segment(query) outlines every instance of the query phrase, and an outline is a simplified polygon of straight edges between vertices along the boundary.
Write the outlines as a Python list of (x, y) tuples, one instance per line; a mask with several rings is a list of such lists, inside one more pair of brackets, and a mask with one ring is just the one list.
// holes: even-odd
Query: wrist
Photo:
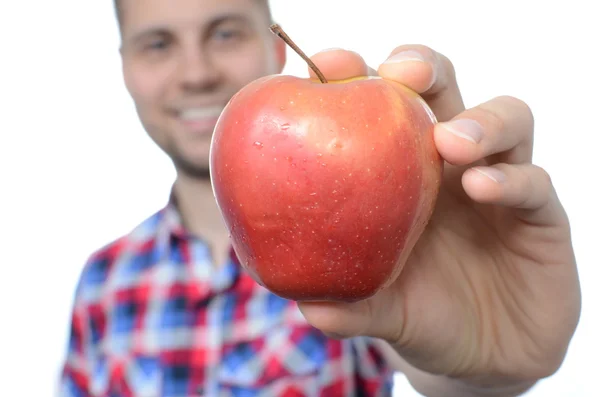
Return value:
[(522, 395), (534, 386), (536, 381), (509, 380), (507, 379), (463, 379), (453, 378), (440, 375), (430, 375), (422, 372), (418, 374), (412, 374), (408, 378), (412, 386), (426, 397), (517, 397)]
[(417, 368), (404, 359), (393, 345), (381, 340), (380, 345), (381, 351), (391, 367), (404, 374), (414, 389), (421, 394), (427, 397), (517, 397), (522, 395), (536, 384), (537, 380), (493, 377), (484, 376), (467, 378), (454, 377), (429, 373)]
[(515, 397), (520, 396), (533, 387), (536, 383), (536, 381), (527, 381), (510, 379), (468, 379), (449, 379), (449, 384), (454, 384), (457, 390), (464, 391), (460, 396), (487, 397)]

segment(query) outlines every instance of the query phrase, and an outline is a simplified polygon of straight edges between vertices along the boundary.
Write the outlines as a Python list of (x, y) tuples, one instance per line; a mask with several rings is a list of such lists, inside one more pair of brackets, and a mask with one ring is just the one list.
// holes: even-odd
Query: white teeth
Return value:
[(223, 108), (219, 106), (214, 107), (198, 108), (191, 108), (185, 109), (180, 111), (180, 118), (184, 120), (194, 120), (192, 121), (201, 120), (215, 118), (219, 117), (220, 113), (222, 112)]

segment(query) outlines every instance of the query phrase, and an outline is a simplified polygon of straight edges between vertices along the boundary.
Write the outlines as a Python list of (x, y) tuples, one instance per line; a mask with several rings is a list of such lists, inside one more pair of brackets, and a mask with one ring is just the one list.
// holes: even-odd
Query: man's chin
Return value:
[(190, 161), (184, 158), (180, 157), (174, 157), (173, 161), (178, 173), (181, 173), (190, 178), (206, 180), (206, 179), (210, 179), (210, 169), (208, 163), (201, 163)]

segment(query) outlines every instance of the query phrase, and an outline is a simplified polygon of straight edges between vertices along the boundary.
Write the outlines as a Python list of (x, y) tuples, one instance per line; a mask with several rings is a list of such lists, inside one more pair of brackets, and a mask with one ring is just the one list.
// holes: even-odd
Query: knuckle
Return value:
[(454, 63), (446, 56), (440, 52), (436, 53), (436, 57), (438, 58), (439, 62), (444, 70), (446, 75), (452, 80), (456, 80), (456, 71)]
[(517, 107), (524, 112), (527, 113), (531, 114), (533, 117), (533, 112), (531, 106), (526, 102), (522, 99), (515, 97), (511, 96), (507, 96), (508, 100), (513, 102), (511, 103), (513, 103), (515, 107)]
[(551, 188), (552, 190), (553, 182), (551, 176), (547, 170), (539, 166), (535, 165), (533, 165), (534, 168), (536, 172), (535, 173), (535, 177), (538, 181), (539, 179), (540, 184), (545, 191), (545, 193), (550, 194)]
[(529, 197), (534, 189), (534, 181), (532, 175), (532, 173), (527, 171), (527, 167), (516, 167), (517, 173), (518, 171), (519, 176), (518, 180), (520, 185), (520, 189), (527, 192)]
[(489, 102), (488, 104), (483, 104), (473, 109), (477, 116), (483, 120), (485, 120), (485, 124), (495, 133), (497, 133), (505, 130), (507, 124), (506, 120), (501, 113), (496, 110), (494, 106), (490, 106)]
[(486, 120), (495, 131), (505, 131), (510, 123), (515, 128), (516, 126), (515, 122), (519, 120), (518, 129), (524, 133), (521, 140), (530, 140), (533, 130), (533, 125), (534, 119), (531, 107), (524, 101), (513, 96), (506, 95), (496, 97), (480, 105), (476, 108), (482, 112), (481, 116)]
[(496, 98), (499, 101), (503, 102), (511, 111), (511, 113), (517, 112), (517, 113), (525, 116), (523, 117), (527, 120), (528, 124), (533, 125), (534, 117), (533, 111), (531, 107), (528, 103), (521, 99), (513, 96), (508, 95), (504, 95)]
[(548, 202), (549, 198), (550, 198), (553, 187), (550, 175), (543, 167), (531, 164), (524, 167), (517, 168), (520, 172), (521, 175), (519, 183), (520, 187), (527, 198), (525, 201), (533, 200), (536, 204), (536, 206), (541, 206)]

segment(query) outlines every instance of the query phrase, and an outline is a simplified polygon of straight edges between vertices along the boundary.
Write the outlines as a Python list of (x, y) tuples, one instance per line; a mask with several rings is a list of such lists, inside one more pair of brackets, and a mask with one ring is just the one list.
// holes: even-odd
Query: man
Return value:
[(444, 181), (433, 217), (395, 284), (370, 299), (353, 304), (298, 304), (277, 297), (254, 283), (236, 261), (212, 193), (208, 163), (209, 144), (215, 121), (230, 97), (244, 85), (263, 75), (281, 72), (285, 64), (285, 44), (268, 31), (271, 19), (267, 1), (255, 0), (121, 0), (117, 3), (121, 34), (124, 79), (146, 131), (176, 164), (177, 177), (169, 204), (129, 233), (93, 254), (84, 269), (77, 289), (68, 354), (61, 380), (61, 396), (389, 396), (393, 370), (403, 371), (416, 389), (426, 396), (518, 396), (538, 380), (555, 372), (561, 363), (580, 316), (580, 291), (567, 217), (545, 172), (532, 164), (533, 120), (527, 105), (516, 99), (502, 96), (465, 111), (449, 59), (424, 46), (398, 46), (376, 72), (368, 69), (360, 55), (342, 50), (319, 53), (312, 59), (330, 79), (375, 73), (410, 86), (425, 98), (440, 121), (435, 130), (435, 142), (446, 163)]

